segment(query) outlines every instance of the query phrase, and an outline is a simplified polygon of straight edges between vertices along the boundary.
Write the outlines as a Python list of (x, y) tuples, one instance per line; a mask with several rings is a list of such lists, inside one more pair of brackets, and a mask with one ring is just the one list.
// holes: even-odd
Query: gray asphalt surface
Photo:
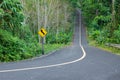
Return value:
[(45, 66), (57, 64), (64, 63), (68, 62), (73, 61), (82, 57), (83, 53), (79, 43), (81, 37), (82, 40), (81, 41), (84, 48), (86, 52), (86, 57), (82, 60), (71, 64), (59, 66), (46, 68), (38, 69), (26, 70), (18, 71), (4, 72), (0, 72), (0, 80), (120, 80), (120, 56), (115, 55), (111, 53), (104, 51), (88, 45), (87, 42), (85, 30), (85, 28), (83, 24), (81, 16), (81, 12), (77, 12), (77, 17), (76, 19), (73, 43), (74, 44), (70, 46), (60, 50), (48, 56), (42, 58), (38, 58), (33, 60), (29, 60), (17, 62), (8, 63), (4, 63), (0, 64), (0, 71), (6, 70), (10, 70), (27, 68)]

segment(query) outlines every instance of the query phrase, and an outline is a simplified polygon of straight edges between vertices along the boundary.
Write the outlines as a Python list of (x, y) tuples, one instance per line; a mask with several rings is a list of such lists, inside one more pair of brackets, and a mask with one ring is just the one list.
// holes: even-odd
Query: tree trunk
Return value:
[[(46, 30), (47, 26), (47, 19), (48, 21), (47, 9), (46, 2), (47, 4), (46, 0), (44, 0), (44, 27)], [(46, 37), (44, 37), (43, 42), (46, 43)]]
[[(40, 29), (40, 7), (39, 0), (35, 1), (38, 3), (36, 3), (37, 5), (36, 10), (37, 8), (37, 13), (38, 23), (37, 21), (38, 25), (38, 32)], [(40, 36), (38, 34), (38, 38), (40, 44)]]
[(112, 0), (112, 22), (110, 23), (112, 23), (111, 36), (112, 37), (113, 36), (113, 32), (114, 32), (116, 26), (115, 21), (116, 23), (115, 18), (115, 0)]
[(59, 4), (58, 0), (57, 1), (57, 5), (58, 3), (56, 15), (57, 16), (57, 20), (56, 31), (56, 37), (59, 33)]
[(115, 28), (115, 0), (112, 0), (112, 20), (113, 24), (112, 27)]

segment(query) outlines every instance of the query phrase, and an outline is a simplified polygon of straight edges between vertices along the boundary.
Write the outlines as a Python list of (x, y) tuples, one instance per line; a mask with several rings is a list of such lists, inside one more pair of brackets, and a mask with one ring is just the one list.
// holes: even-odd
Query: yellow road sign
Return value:
[(47, 31), (43, 28), (42, 27), (38, 33), (41, 37), (44, 37), (47, 33)]

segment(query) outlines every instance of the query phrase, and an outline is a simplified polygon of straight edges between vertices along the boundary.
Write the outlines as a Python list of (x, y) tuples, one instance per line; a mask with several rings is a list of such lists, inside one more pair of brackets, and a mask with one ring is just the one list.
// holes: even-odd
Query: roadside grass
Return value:
[(113, 47), (107, 46), (103, 44), (97, 44), (95, 40), (93, 40), (89, 39), (89, 45), (92, 46), (96, 47), (103, 50), (110, 52), (117, 55), (120, 55), (120, 49), (115, 48)]
[[(58, 50), (59, 50), (66, 47), (71, 45), (71, 42), (70, 42), (66, 44), (44, 44), (44, 53), (45, 55), (50, 53), (51, 52)], [(42, 52), (40, 52), (41, 54), (37, 56), (41, 56), (42, 54)], [(42, 49), (42, 45), (40, 45), (41, 50)]]
[(44, 47), (45, 54), (48, 54), (53, 51), (58, 50), (67, 46), (69, 44), (65, 45), (67, 44), (45, 44)]
[[(44, 47), (44, 55), (50, 54), (49, 53), (54, 51), (59, 50), (66, 47), (70, 45), (70, 43), (66, 44), (45, 44)], [(1, 62), (0, 60), (0, 63), (5, 63), (12, 62), (16, 62), (21, 61), (35, 59), (33, 58), (42, 56), (42, 51), (40, 51), (36, 56), (32, 56), (32, 57), (20, 60), (12, 61), (7, 61)], [(40, 44), (41, 45), (37, 47), (41, 47), (39, 48), (42, 49), (42, 45)]]

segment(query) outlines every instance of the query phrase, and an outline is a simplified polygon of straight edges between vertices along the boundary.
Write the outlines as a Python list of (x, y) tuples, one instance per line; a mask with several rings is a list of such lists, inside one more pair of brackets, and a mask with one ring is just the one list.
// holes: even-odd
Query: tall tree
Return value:
[(115, 21), (116, 23), (115, 18), (115, 0), (112, 0), (112, 30), (114, 30), (116, 26), (116, 24)]

